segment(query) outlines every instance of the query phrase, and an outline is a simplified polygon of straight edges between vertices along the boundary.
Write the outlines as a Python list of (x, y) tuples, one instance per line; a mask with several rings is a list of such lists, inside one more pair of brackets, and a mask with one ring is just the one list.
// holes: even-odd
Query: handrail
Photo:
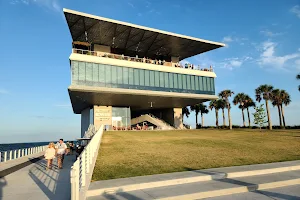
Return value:
[(0, 151), (0, 163), (7, 162), (7, 161), (17, 159), (26, 156), (42, 152), (47, 148), (47, 145), (42, 145), (44, 146), (39, 146), (28, 148), (24, 148), (12, 150), (4, 151)]
[[(98, 154), (98, 153), (100, 146), (103, 133), (103, 124), (99, 129), (92, 137), (90, 141), (85, 147), (71, 168), (71, 173), (70, 171), (71, 179), (70, 177), (71, 187), (71, 200), (84, 200), (86, 197), (86, 193), (90, 184), (94, 168)], [(93, 129), (90, 124), (90, 128), (86, 131), (88, 132), (93, 130)]]
[(117, 54), (109, 53), (97, 51), (84, 50), (82, 49), (73, 48), (73, 53), (83, 54), (101, 57), (116, 59), (123, 60), (139, 62), (151, 64), (162, 65), (162, 66), (175, 67), (190, 69), (198, 70), (202, 71), (213, 72), (213, 68), (212, 67), (208, 68), (200, 68), (200, 66), (198, 66), (191, 64), (187, 64), (183, 65), (180, 63), (169, 62), (165, 61), (148, 59), (144, 57), (144, 58), (126, 56), (122, 54), (123, 55)]

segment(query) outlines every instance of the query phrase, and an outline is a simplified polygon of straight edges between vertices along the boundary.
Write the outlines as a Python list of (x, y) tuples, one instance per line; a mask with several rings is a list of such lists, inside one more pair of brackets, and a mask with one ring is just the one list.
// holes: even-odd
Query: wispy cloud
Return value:
[(210, 66), (212, 66), (215, 68), (221, 68), (231, 70), (233, 70), (240, 67), (247, 62), (249, 62), (253, 61), (253, 58), (249, 56), (240, 57), (228, 58), (225, 59), (220, 61), (216, 61), (204, 55), (199, 55), (195, 57), (196, 62), (200, 64), (200, 66), (206, 68)]
[(52, 11), (62, 13), (62, 9), (60, 5), (59, 0), (10, 0), (10, 3), (14, 5), (19, 4), (32, 5), (36, 5), (40, 6), (44, 8), (46, 8)]
[(72, 107), (71, 106), (71, 104), (70, 103), (67, 103), (63, 104), (55, 104), (54, 107), (68, 108)]
[(234, 58), (228, 58), (223, 61), (219, 63), (218, 64), (220, 68), (224, 68), (226, 69), (233, 70), (233, 69), (241, 67), (244, 63), (253, 59), (252, 57), (248, 56), (243, 56), (245, 57), (237, 58), (238, 57)]
[(294, 13), (299, 19), (300, 17), (300, 6), (299, 5), (295, 5), (295, 6), (291, 8), (290, 12)]
[(248, 38), (245, 38), (241, 37), (243, 38), (230, 36), (225, 36), (224, 38), (223, 36), (222, 42), (225, 43), (226, 43), (226, 47), (229, 47), (229, 43), (231, 43), (235, 42), (239, 44), (240, 45), (244, 45), (244, 43), (247, 39), (248, 41)]
[(41, 119), (55, 119), (57, 118), (51, 117), (40, 115), (34, 115), (36, 116), (31, 116), (32, 118)]
[(0, 88), (0, 94), (9, 94), (9, 92), (7, 90), (3, 89)]
[(273, 32), (267, 29), (265, 30), (260, 31), (260, 33), (268, 37), (272, 37), (279, 36), (285, 34), (282, 32)]
[(270, 41), (266, 41), (262, 43), (261, 48), (261, 52), (259, 60), (258, 58), (258, 63), (262, 66), (267, 66), (276, 68), (281, 69), (279, 68), (283, 69), (288, 61), (300, 57), (300, 53), (298, 52), (296, 52), (291, 54), (287, 54), (282, 56), (276, 56), (275, 53), (275, 49), (277, 45), (276, 43)]
[(231, 36), (227, 36), (223, 38), (222, 42), (232, 42), (233, 40)]
[(130, 7), (135, 8), (135, 7), (131, 2), (127, 2), (127, 3)]

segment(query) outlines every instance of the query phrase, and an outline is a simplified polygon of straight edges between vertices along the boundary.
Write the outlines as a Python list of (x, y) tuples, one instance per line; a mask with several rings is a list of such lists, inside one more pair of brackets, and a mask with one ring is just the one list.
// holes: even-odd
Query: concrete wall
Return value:
[(97, 106), (95, 104), (93, 108), (94, 112), (94, 125), (97, 131), (99, 129), (101, 125), (112, 125), (112, 106)]
[(98, 51), (107, 53), (111, 53), (111, 47), (109, 46), (99, 45), (95, 44), (94, 47), (94, 51)]
[(88, 128), (90, 124), (90, 108), (88, 108), (84, 109), (81, 113), (81, 136), (82, 138), (85, 132)]

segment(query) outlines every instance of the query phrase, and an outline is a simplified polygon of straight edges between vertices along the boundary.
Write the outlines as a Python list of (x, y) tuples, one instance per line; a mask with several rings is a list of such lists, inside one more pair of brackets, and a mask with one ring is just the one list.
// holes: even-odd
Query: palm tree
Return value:
[(218, 111), (220, 108), (219, 109), (219, 104), (218, 100), (212, 100), (211, 102), (210, 100), (209, 108), (212, 109), (210, 110), (215, 109), (216, 123), (216, 127), (219, 127), (218, 118)]
[(260, 85), (255, 91), (256, 95), (256, 99), (259, 103), (263, 98), (265, 100), (266, 104), (266, 108), (267, 112), (268, 122), (269, 130), (272, 130), (272, 124), (271, 120), (269, 107), (268, 105), (268, 101), (272, 99), (272, 94), (273, 86), (265, 84), (266, 85)]
[(282, 127), (282, 117), (280, 105), (282, 105), (281, 90), (279, 89), (274, 89), (272, 92), (272, 104), (274, 107), (277, 106), (278, 110), (279, 117), (280, 127)]
[(291, 102), (291, 98), (289, 94), (284, 90), (281, 90), (281, 97), (282, 103), (280, 106), (282, 113), (283, 126), (285, 127), (286, 126), (285, 121), (284, 110), (282, 104), (283, 104), (286, 106), (290, 104)]
[[(300, 75), (299, 73), (296, 77), (299, 81), (300, 79)], [(300, 92), (300, 86), (299, 84), (298, 89)]]
[(222, 99), (218, 99), (218, 101), (220, 109), (222, 109), (223, 124), (224, 128), (226, 125), (225, 112), (224, 111), (226, 107), (227, 109), (226, 101)]
[(200, 104), (198, 105), (200, 105), (200, 109), (201, 119), (202, 120), (201, 125), (203, 128), (204, 124), (204, 118), (203, 114), (206, 114), (210, 111), (207, 109), (207, 105), (205, 105), (202, 103)]
[(219, 97), (221, 97), (224, 101), (225, 99), (227, 110), (228, 108), (228, 114), (229, 128), (232, 129), (232, 125), (230, 111), (231, 108), (230, 103), (228, 98), (231, 97), (232, 94), (234, 94), (234, 92), (230, 90), (224, 90), (219, 93)]
[(200, 104), (195, 104), (197, 105), (194, 105), (190, 107), (191, 109), (191, 111), (195, 111), (196, 119), (196, 130), (198, 126), (198, 115), (200, 111)]
[(182, 109), (182, 121), (183, 123), (183, 119), (184, 115), (188, 118), (190, 114), (189, 108), (187, 106), (183, 108)]
[(245, 104), (246, 99), (246, 95), (243, 93), (238, 93), (234, 98), (233, 102), (235, 106), (236, 105), (239, 104), (239, 108), (243, 111), (242, 112), (243, 125), (244, 127), (246, 126), (244, 114)]
[(245, 99), (245, 103), (244, 107), (247, 109), (248, 119), (248, 123), (249, 127), (251, 126), (251, 122), (249, 110), (249, 107), (254, 107), (256, 106), (255, 103), (252, 98), (248, 95), (246, 95)]

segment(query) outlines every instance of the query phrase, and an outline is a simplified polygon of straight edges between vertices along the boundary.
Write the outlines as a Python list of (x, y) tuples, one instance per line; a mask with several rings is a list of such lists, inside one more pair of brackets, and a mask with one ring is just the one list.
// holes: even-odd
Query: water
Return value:
[(34, 142), (30, 143), (12, 143), (4, 144), (0, 144), (0, 152), (5, 151), (20, 149), (22, 149), (34, 147), (41, 146), (49, 144), (49, 142)]

